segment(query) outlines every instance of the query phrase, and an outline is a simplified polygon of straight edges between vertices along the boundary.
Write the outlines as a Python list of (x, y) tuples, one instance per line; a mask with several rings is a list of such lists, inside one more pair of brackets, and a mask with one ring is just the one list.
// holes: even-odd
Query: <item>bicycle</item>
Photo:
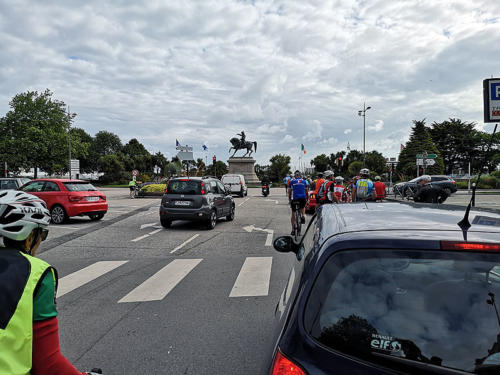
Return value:
[(292, 200), (292, 209), (294, 213), (295, 224), (294, 225), (294, 238), (295, 242), (298, 242), (301, 234), (301, 230), (302, 222), (301, 223), (302, 218), (300, 208), (300, 203), (298, 202), (293, 202)]

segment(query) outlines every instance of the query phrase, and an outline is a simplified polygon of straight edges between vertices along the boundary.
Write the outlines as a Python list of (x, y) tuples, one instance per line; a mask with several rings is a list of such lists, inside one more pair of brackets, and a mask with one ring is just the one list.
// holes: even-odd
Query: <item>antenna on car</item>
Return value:
[(492, 145), (497, 128), (498, 124), (496, 123), (492, 134), (486, 151), (484, 155), (483, 162), (480, 169), (475, 183), (472, 188), (472, 194), (471, 199), (466, 209), (465, 214), (463, 219), (456, 224), (463, 230), (464, 241), (467, 241), (467, 232), (471, 225), (469, 221), (469, 215), (472, 204), (475, 200), (475, 195), (480, 179), (483, 170), (483, 166), (486, 160), (485, 160), (489, 152)]

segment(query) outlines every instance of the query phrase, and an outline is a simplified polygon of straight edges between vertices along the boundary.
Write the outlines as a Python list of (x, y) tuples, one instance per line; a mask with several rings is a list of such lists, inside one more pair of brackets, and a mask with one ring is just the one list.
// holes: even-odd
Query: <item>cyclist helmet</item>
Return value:
[(369, 176), (370, 174), (370, 173), (369, 169), (365, 168), (364, 168), (360, 170), (359, 174), (362, 176)]
[(324, 173), (324, 177), (326, 178), (330, 178), (329, 177), (334, 175), (334, 172), (330, 170), (326, 170)]
[(323, 176), (323, 172), (320, 172), (317, 174), (318, 178), (322, 178)]
[(294, 173), (295, 178), (301, 178), (301, 172), (298, 170), (297, 169)]
[(429, 175), (422, 175), (419, 180), (420, 181), (429, 181), (430, 183), (431, 179), (431, 176)]
[(380, 176), (376, 176), (375, 179), (376, 181), (380, 181), (381, 179), (381, 177)]
[(34, 229), (41, 228), (45, 228), (49, 225), (50, 219), (50, 214), (44, 201), (33, 195), (21, 191), (7, 190), (0, 193), (0, 236), (17, 241), (24, 241), (31, 234)]
[(335, 176), (335, 182), (342, 183), (344, 180), (345, 179), (341, 176), (337, 176), (336, 178)]

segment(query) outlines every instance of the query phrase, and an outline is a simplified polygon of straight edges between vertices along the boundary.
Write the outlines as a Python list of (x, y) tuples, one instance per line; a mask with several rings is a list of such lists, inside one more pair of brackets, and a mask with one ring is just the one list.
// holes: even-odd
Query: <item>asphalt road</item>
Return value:
[(62, 351), (81, 371), (100, 366), (106, 374), (258, 374), (271, 336), (274, 310), (289, 273), (293, 255), (276, 253), (271, 244), (272, 238), (289, 232), (289, 209), (283, 189), (272, 189), (269, 198), (261, 197), (259, 189), (250, 189), (247, 198), (236, 198), (236, 217), (233, 222), (219, 221), (214, 230), (207, 230), (199, 223), (175, 222), (170, 230), (160, 227), (158, 213), (159, 199), (127, 199), (126, 189), (106, 191), (111, 209), (102, 221), (92, 223), (86, 218), (76, 218), (63, 225), (50, 227), (49, 237), (39, 251), (39, 256), (57, 268), (59, 275), (58, 305)]

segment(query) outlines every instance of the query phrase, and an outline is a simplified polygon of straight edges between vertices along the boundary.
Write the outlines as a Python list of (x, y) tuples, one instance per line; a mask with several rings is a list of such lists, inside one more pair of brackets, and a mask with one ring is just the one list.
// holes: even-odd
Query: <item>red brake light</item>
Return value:
[(179, 179), (179, 181), (181, 181), (186, 182), (184, 181), (189, 181), (189, 179)]
[(205, 183), (201, 182), (201, 195), (205, 195), (204, 184)]
[(500, 251), (500, 243), (479, 243), (463, 242), (445, 241), (441, 241), (441, 248), (447, 250), (466, 250), (489, 251)]
[(69, 201), (74, 202), (76, 202), (81, 200), (84, 198), (81, 196), (71, 196), (71, 195), (67, 198), (69, 198)]
[(456, 184), (456, 181), (454, 180), (451, 181), (453, 182), (451, 183)]
[(306, 373), (295, 364), (287, 358), (278, 350), (275, 357), (272, 369), (271, 375), (306, 375)]
[(169, 184), (169, 180), (166, 185), (165, 192), (166, 194), (168, 189)]

